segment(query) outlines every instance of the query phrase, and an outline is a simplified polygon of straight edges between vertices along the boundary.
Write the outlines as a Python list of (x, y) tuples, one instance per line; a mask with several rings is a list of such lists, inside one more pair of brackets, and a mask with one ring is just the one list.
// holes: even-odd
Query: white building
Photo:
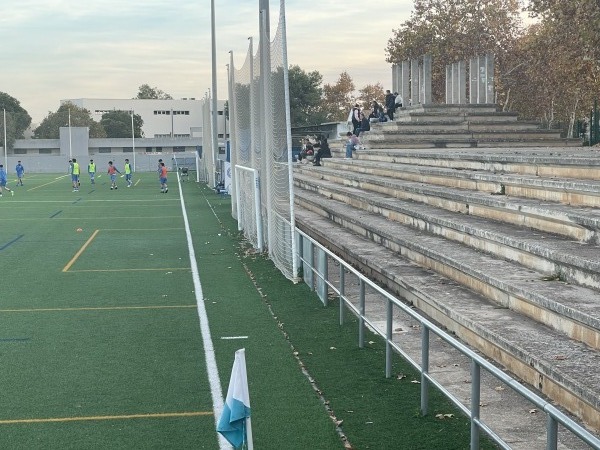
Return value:
[[(78, 107), (87, 109), (95, 121), (100, 121), (103, 113), (116, 110), (132, 112), (141, 116), (143, 123), (142, 130), (144, 138), (161, 138), (165, 137), (182, 138), (190, 137), (201, 138), (203, 134), (203, 105), (205, 101), (192, 98), (166, 100), (150, 99), (98, 99), (81, 98), (61, 100), (61, 104), (69, 102)], [(228, 131), (226, 127), (224, 111), (224, 101), (217, 101), (218, 117), (217, 123), (219, 147), (224, 146), (224, 142), (228, 137)]]

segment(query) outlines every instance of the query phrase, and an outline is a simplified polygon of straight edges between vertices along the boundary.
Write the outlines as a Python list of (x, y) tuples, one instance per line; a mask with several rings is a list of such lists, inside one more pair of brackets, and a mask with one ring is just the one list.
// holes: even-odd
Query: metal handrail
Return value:
[[(392, 349), (399, 354), (421, 374), (421, 413), (427, 415), (428, 385), (433, 385), (467, 416), (471, 423), (471, 450), (479, 449), (479, 430), (484, 431), (500, 448), (511, 449), (510, 445), (479, 418), (480, 379), (480, 372), (482, 368), (544, 412), (547, 417), (546, 450), (556, 450), (558, 445), (558, 423), (596, 450), (600, 448), (600, 440), (595, 436), (544, 399), (498, 368), (385, 290), (310, 236), (296, 228), (296, 232), (300, 242), (297, 247), (299, 260), (330, 289), (340, 298), (340, 324), (343, 324), (344, 305), (359, 318), (359, 346), (364, 347), (364, 330), (366, 324), (386, 341), (386, 377), (391, 377), (391, 366)], [(428, 373), (429, 347), (429, 335), (430, 331), (470, 359), (472, 368), (471, 408), (467, 407), (454, 395)], [(418, 363), (412, 358), (397, 344), (392, 341), (392, 313), (394, 305), (422, 325), (422, 364)], [(365, 316), (364, 297), (366, 285), (387, 299), (387, 329), (384, 333)], [(340, 264), (340, 286), (339, 290), (328, 278), (327, 270), (324, 275), (312, 265), (315, 246), (329, 258)], [(345, 276), (346, 272), (354, 274), (360, 281), (359, 305), (358, 309), (345, 295)], [(302, 242), (306, 238), (310, 243), (310, 258), (304, 258)], [(326, 306), (327, 292), (319, 296)]]

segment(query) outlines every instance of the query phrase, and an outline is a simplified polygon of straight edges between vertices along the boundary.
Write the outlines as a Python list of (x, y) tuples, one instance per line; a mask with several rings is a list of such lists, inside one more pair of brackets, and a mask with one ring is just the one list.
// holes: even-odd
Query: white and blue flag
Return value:
[(224, 408), (217, 426), (217, 431), (223, 435), (236, 449), (242, 447), (243, 443), (248, 443), (248, 448), (252, 449), (252, 443), (250, 419), (250, 405), (247, 378), (245, 358), (245, 349), (241, 349), (235, 352), (235, 357)]

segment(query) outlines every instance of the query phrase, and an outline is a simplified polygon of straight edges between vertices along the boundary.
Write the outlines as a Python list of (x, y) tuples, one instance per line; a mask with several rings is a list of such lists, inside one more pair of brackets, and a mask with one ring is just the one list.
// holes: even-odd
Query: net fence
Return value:
[[(286, 277), (295, 280), (297, 275), (295, 252), (292, 166), (287, 63), (285, 29), (285, 8), (282, 0), (277, 30), (272, 41), (267, 38), (266, 27), (262, 26), (260, 41), (255, 55), (251, 39), (245, 60), (240, 69), (236, 69), (231, 58), (230, 85), (232, 148), (231, 161), (233, 166), (255, 169), (258, 173), (258, 192), (254, 194), (253, 180), (248, 176), (238, 176), (236, 199), (233, 205), (233, 215), (238, 218), (240, 228), (256, 248), (261, 247), (257, 241), (262, 233), (264, 246), (268, 251), (269, 256)], [(254, 195), (260, 195), (259, 211), (252, 211), (255, 206)], [(252, 222), (258, 214), (263, 233)], [(261, 17), (264, 23), (267, 19), (262, 12)], [(233, 174), (242, 173), (236, 169)]]

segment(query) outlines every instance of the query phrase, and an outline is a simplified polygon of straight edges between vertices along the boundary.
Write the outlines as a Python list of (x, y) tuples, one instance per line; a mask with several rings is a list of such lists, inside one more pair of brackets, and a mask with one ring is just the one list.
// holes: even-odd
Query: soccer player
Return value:
[(166, 193), (168, 192), (167, 179), (167, 169), (163, 161), (160, 164), (160, 170), (159, 179), (161, 186), (161, 191), (162, 193)]
[(90, 177), (91, 184), (93, 185), (95, 184), (95, 180), (96, 166), (93, 160), (91, 159), (88, 165), (88, 173)]
[(124, 172), (125, 170), (125, 178), (127, 183), (127, 187), (131, 187), (132, 183), (132, 177), (133, 169), (130, 163), (129, 164), (129, 159), (125, 159)]
[(109, 161), (108, 166), (108, 173), (110, 177), (111, 182), (111, 186), (110, 189), (113, 190), (117, 190), (118, 188), (116, 183), (117, 173), (121, 174), (121, 172), (114, 166), (112, 161)]
[(17, 178), (17, 186), (23, 186), (23, 182), (22, 179), (24, 175), (25, 170), (23, 164), (22, 166), (21, 161), (18, 161), (18, 162), (15, 169), (16, 170)]
[(5, 170), (2, 164), (0, 164), (0, 198), (3, 194), (3, 190), (5, 190), (9, 192), (14, 196), (14, 191), (13, 191), (6, 186), (7, 182), (7, 178), (6, 177), (7, 175)]
[(71, 173), (73, 188), (73, 192), (78, 192), (79, 190), (80, 183), (79, 179), (80, 173), (80, 169), (79, 162), (78, 164), (75, 157), (71, 161)]

